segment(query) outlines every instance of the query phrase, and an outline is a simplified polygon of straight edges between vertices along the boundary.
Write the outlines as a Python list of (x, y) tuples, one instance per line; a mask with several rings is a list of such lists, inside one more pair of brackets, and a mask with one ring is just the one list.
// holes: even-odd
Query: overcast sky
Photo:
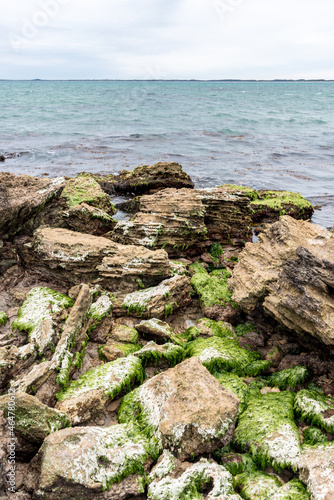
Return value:
[(0, 0), (0, 78), (11, 79), (98, 79), (102, 78), (139, 79), (173, 78), (186, 79), (228, 79), (321, 78), (334, 79), (334, 0), (10, 0)]

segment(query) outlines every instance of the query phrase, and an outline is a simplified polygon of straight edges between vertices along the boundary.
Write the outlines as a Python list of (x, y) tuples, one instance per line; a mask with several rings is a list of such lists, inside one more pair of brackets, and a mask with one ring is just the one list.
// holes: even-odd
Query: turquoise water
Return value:
[(198, 187), (211, 186), (228, 182), (244, 184), (255, 188), (286, 189), (300, 192), (315, 203), (324, 206), (315, 215), (314, 220), (322, 225), (334, 226), (334, 83), (271, 83), (179, 82), (0, 82), (1, 121), (0, 150), (7, 158), (1, 170), (38, 175), (47, 173), (51, 176), (65, 175), (72, 176), (82, 171), (113, 173), (145, 163), (160, 161), (178, 161), (192, 177)]

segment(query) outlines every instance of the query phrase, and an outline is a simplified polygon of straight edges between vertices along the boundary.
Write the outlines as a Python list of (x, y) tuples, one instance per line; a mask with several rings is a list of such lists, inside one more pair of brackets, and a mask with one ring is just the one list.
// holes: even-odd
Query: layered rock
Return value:
[(20, 250), (25, 266), (42, 275), (44, 279), (69, 285), (74, 285), (87, 282), (97, 283), (112, 291), (124, 292), (136, 290), (138, 286), (138, 279), (147, 286), (155, 285), (170, 275), (170, 265), (167, 254), (164, 250), (151, 251), (142, 247), (122, 246), (108, 239), (75, 232), (60, 228), (44, 228), (37, 230), (34, 234), (34, 241), (21, 246)]
[(139, 211), (132, 220), (118, 223), (114, 230), (114, 239), (119, 242), (146, 246), (152, 248), (165, 248), (169, 255), (177, 255), (197, 252), (211, 244), (209, 240), (217, 240), (223, 242), (240, 244), (251, 239), (249, 199), (244, 196), (224, 193), (220, 188), (210, 190), (168, 189), (149, 196), (142, 196), (139, 201)]
[(238, 263), (234, 269), (230, 283), (233, 289), (233, 299), (245, 312), (250, 313), (260, 306), (275, 319), (286, 327), (302, 335), (309, 334), (329, 346), (334, 346), (334, 300), (333, 295), (334, 281), (333, 277), (334, 261), (334, 240), (332, 234), (318, 226), (302, 221), (297, 221), (288, 216), (282, 216), (280, 221), (266, 227), (263, 233), (259, 234), (259, 243), (247, 245), (240, 255)]
[(168, 449), (178, 457), (184, 458), (212, 452), (220, 446), (226, 445), (232, 438), (239, 402), (236, 396), (221, 387), (219, 383), (202, 365), (198, 359), (192, 358), (154, 377), (124, 398), (119, 415), (119, 420), (123, 422), (131, 420), (135, 420), (156, 447), (156, 453), (160, 453), (162, 449)]

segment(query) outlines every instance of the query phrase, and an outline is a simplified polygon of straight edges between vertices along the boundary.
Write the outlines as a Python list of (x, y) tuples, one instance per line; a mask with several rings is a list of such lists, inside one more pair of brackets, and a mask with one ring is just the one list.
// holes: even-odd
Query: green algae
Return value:
[(88, 318), (91, 319), (89, 327), (89, 333), (93, 331), (99, 324), (102, 320), (110, 315), (113, 307), (113, 304), (111, 300), (110, 294), (104, 292), (91, 306), (88, 312)]
[(188, 343), (186, 347), (186, 355), (189, 357), (195, 356), (199, 358), (202, 363), (211, 373), (223, 369), (233, 372), (241, 376), (257, 376), (270, 366), (272, 362), (266, 361), (262, 361), (258, 352), (248, 350), (241, 348), (237, 340), (231, 337), (212, 337), (206, 339), (202, 338), (198, 338), (193, 341)]
[(8, 320), (7, 315), (6, 316), (5, 312), (0, 312), (0, 326), (5, 326)]
[(211, 246), (209, 250), (209, 252), (215, 263), (219, 262), (219, 258), (222, 254), (223, 256), (223, 250), (220, 244), (216, 242), (214, 242)]
[(145, 378), (145, 373), (140, 360), (132, 355), (121, 358), (88, 371), (83, 374), (76, 380), (71, 382), (70, 385), (56, 395), (58, 401), (62, 401), (76, 397), (86, 392), (97, 389), (104, 389), (104, 394), (113, 399), (124, 391), (130, 391), (133, 386), (137, 384), (141, 384)]
[(256, 499), (261, 500), (309, 500), (310, 498), (305, 487), (301, 481), (294, 479), (283, 485), (279, 479), (275, 476), (267, 474), (263, 472), (254, 472), (250, 474), (246, 473), (240, 474), (237, 478), (237, 485), (238, 489), (241, 489), (240, 494), (246, 500), (252, 500)]
[(147, 343), (144, 347), (137, 351), (135, 355), (141, 360), (143, 365), (146, 366), (152, 364), (156, 366), (162, 361), (168, 362), (171, 367), (173, 367), (177, 364), (183, 361), (185, 357), (185, 352), (183, 348), (177, 345), (168, 342), (162, 345), (159, 345), (152, 341)]
[(295, 413), (309, 424), (314, 425), (323, 429), (328, 432), (334, 432), (334, 398), (324, 395), (317, 391), (305, 389), (298, 392), (295, 399)]
[(229, 390), (238, 396), (240, 402), (239, 405), (239, 414), (246, 410), (248, 404), (248, 400), (252, 397), (256, 396), (257, 397), (261, 396), (260, 389), (253, 387), (251, 387), (247, 384), (237, 375), (233, 373), (225, 372), (222, 373), (214, 372), (213, 375), (219, 382), (222, 386), (224, 388)]
[(232, 293), (228, 287), (227, 280), (232, 274), (224, 269), (211, 272), (211, 276), (200, 264), (193, 264), (191, 267), (195, 270), (195, 274), (191, 277), (191, 284), (195, 291), (200, 296), (201, 306), (210, 307), (216, 305), (225, 306), (229, 304), (234, 308), (238, 309), (237, 304), (232, 299)]
[(257, 211), (273, 210), (281, 215), (287, 215), (295, 213), (297, 209), (302, 216), (305, 210), (312, 210), (313, 208), (312, 204), (305, 199), (300, 193), (285, 191), (271, 191), (260, 191), (258, 194), (258, 198), (251, 202), (251, 207)]
[(232, 452), (226, 451), (227, 447), (223, 448), (215, 451), (213, 455), (215, 460), (220, 463), (234, 476), (246, 472), (250, 473), (257, 472), (258, 469), (252, 458), (249, 454), (243, 454)]
[(298, 384), (304, 384), (310, 376), (310, 374), (306, 367), (298, 365), (297, 366), (279, 371), (276, 372), (269, 376), (267, 379), (268, 386), (273, 387), (277, 387), (282, 390), (287, 389), (285, 388), (289, 387), (294, 390)]
[(306, 445), (311, 445), (313, 446), (319, 444), (325, 443), (329, 442), (325, 434), (319, 429), (315, 427), (309, 427), (303, 431), (303, 444)]
[(233, 327), (229, 324), (221, 321), (217, 321), (207, 318), (202, 318), (197, 321), (196, 325), (189, 328), (182, 334), (177, 337), (188, 342), (194, 340), (198, 337), (204, 337), (215, 336), (224, 338), (225, 337), (233, 337), (234, 335)]
[(108, 342), (108, 344), (103, 345), (98, 348), (99, 359), (100, 359), (107, 362), (108, 360), (104, 352), (104, 351), (107, 345), (121, 352), (125, 358), (126, 357), (142, 349), (142, 345), (140, 344), (135, 344), (123, 342), (111, 341), (113, 342)]
[(230, 184), (226, 184), (219, 186), (229, 191), (237, 192), (239, 191), (252, 200), (256, 200), (258, 196), (258, 192), (255, 190), (247, 186), (243, 186)]
[(253, 397), (249, 399), (247, 409), (240, 415), (234, 438), (235, 444), (243, 451), (248, 451), (256, 463), (260, 468), (265, 469), (267, 465), (272, 465), (277, 471), (287, 467), (291, 468), (295, 470), (298, 464), (300, 457), (300, 438), (297, 426), (294, 421), (294, 414), (293, 410), (294, 398), (294, 393), (286, 391), (278, 393), (268, 393), (259, 397)]
[(255, 324), (251, 322), (248, 322), (244, 324), (238, 324), (238, 325), (234, 327), (236, 334), (239, 338), (240, 335), (241, 337), (247, 334), (248, 333), (255, 331), (258, 334)]
[(99, 208), (107, 212), (116, 212), (114, 205), (112, 204), (108, 195), (102, 190), (100, 186), (90, 174), (81, 174), (76, 178), (67, 180), (61, 196), (66, 202), (69, 207), (77, 206), (83, 203)]

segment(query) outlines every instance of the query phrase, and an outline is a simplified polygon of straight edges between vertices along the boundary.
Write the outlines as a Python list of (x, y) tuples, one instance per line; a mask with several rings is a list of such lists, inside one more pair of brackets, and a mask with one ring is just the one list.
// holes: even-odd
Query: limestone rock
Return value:
[(315, 447), (311, 446), (306, 446), (304, 447), (299, 467), (299, 472), (300, 478), (307, 486), (309, 492), (313, 500), (331, 500), (334, 496), (334, 445), (331, 443), (324, 445), (319, 445)]
[(84, 233), (87, 233), (99, 236), (103, 235), (112, 230), (116, 226), (117, 222), (110, 215), (99, 208), (93, 207), (85, 203), (80, 203), (82, 204), (70, 207), (62, 212), (62, 218), (67, 227), (71, 230)]
[(89, 420), (93, 417), (104, 411), (112, 399), (128, 388), (142, 382), (145, 376), (140, 360), (130, 355), (130, 356), (118, 359), (112, 362), (104, 364), (85, 373), (75, 381), (72, 381), (69, 386), (57, 395), (58, 401), (56, 408), (69, 416), (74, 424), (78, 424)]
[(29, 176), (23, 175), (18, 176), (7, 172), (1, 172), (0, 177), (0, 238), (7, 238), (19, 233), (27, 222), (33, 227), (33, 222), (38, 213), (53, 199), (59, 197), (65, 182), (64, 178), (48, 179), (33, 178)]
[(63, 190), (61, 196), (67, 208), (74, 207), (82, 204), (83, 203), (99, 209), (108, 214), (113, 214), (117, 212), (109, 197), (101, 188), (92, 175), (88, 174), (80, 174), (75, 178), (67, 179)]
[(57, 500), (61, 498), (72, 500), (83, 497), (88, 500), (125, 500), (129, 498), (138, 498), (141, 488), (140, 482), (152, 461), (149, 455), (149, 443), (132, 425), (116, 425), (108, 428), (92, 427), (65, 429), (54, 433), (46, 438), (38, 454), (30, 464), (30, 475), (36, 476), (34, 498), (39, 499)]
[(302, 482), (294, 479), (283, 485), (280, 479), (274, 475), (270, 475), (262, 472), (255, 472), (251, 473), (252, 474), (246, 473), (237, 476), (238, 487), (241, 491), (242, 498), (246, 500), (251, 500), (256, 499), (260, 500), (269, 499), (275, 500), (276, 499), (287, 500), (291, 499), (306, 500), (310, 498)]
[(51, 281), (74, 285), (87, 281), (99, 284), (112, 291), (132, 291), (138, 288), (138, 281), (139, 277), (146, 286), (155, 285), (170, 275), (170, 264), (165, 250), (151, 251), (142, 247), (124, 246), (115, 243), (108, 239), (71, 231), (60, 228), (44, 228), (38, 230), (34, 233), (33, 252), (30, 243), (21, 246), (21, 252), (25, 265)]
[(119, 358), (125, 357), (138, 351), (142, 346), (139, 344), (133, 344), (131, 343), (114, 341), (114, 340), (110, 338), (105, 345), (100, 348), (99, 351), (100, 358), (108, 362), (114, 361)]
[(116, 325), (112, 330), (111, 336), (115, 341), (124, 342), (128, 342), (134, 344), (138, 343), (139, 337), (137, 329), (129, 327), (125, 325)]
[[(122, 422), (135, 420), (156, 447), (156, 455), (164, 449), (168, 449), (182, 459), (188, 457), (213, 452), (216, 448), (224, 446), (232, 439), (239, 402), (236, 396), (229, 391), (223, 389), (219, 383), (203, 366), (198, 359), (192, 358), (150, 379), (133, 392), (124, 397), (118, 418)], [(141, 417), (137, 422), (138, 411)]]
[(302, 335), (306, 334), (314, 337), (329, 346), (334, 346), (334, 300), (332, 291), (334, 286), (334, 238), (332, 234), (318, 226), (302, 221), (297, 221), (288, 216), (282, 216), (278, 222), (266, 227), (265, 231), (259, 235), (259, 243), (247, 245), (240, 255), (238, 264), (234, 269), (230, 283), (234, 291), (233, 298), (245, 312), (250, 313), (258, 307), (263, 306), (265, 311), (286, 327)]
[(154, 340), (161, 343), (165, 343), (169, 339), (173, 338), (173, 330), (168, 323), (167, 323), (155, 318), (151, 318), (153, 319), (145, 320), (141, 321), (137, 326), (136, 324), (136, 329), (143, 335), (145, 339), (149, 339)]
[(169, 255), (176, 255), (198, 252), (212, 243), (206, 243), (211, 240), (216, 240), (228, 243), (232, 240), (236, 242), (247, 241), (251, 239), (249, 200), (243, 196), (226, 194), (218, 188), (210, 190), (166, 189), (156, 194), (142, 196), (139, 201), (139, 211), (132, 220), (118, 223), (114, 230), (114, 239), (118, 242), (145, 246), (151, 248), (165, 248)]
[(190, 277), (176, 275), (168, 280), (162, 281), (158, 286), (145, 289), (126, 295), (120, 311), (115, 310), (115, 315), (120, 314), (125, 311), (135, 317), (144, 317), (148, 318), (152, 316), (156, 318), (162, 318), (173, 314), (173, 311), (190, 303)]

